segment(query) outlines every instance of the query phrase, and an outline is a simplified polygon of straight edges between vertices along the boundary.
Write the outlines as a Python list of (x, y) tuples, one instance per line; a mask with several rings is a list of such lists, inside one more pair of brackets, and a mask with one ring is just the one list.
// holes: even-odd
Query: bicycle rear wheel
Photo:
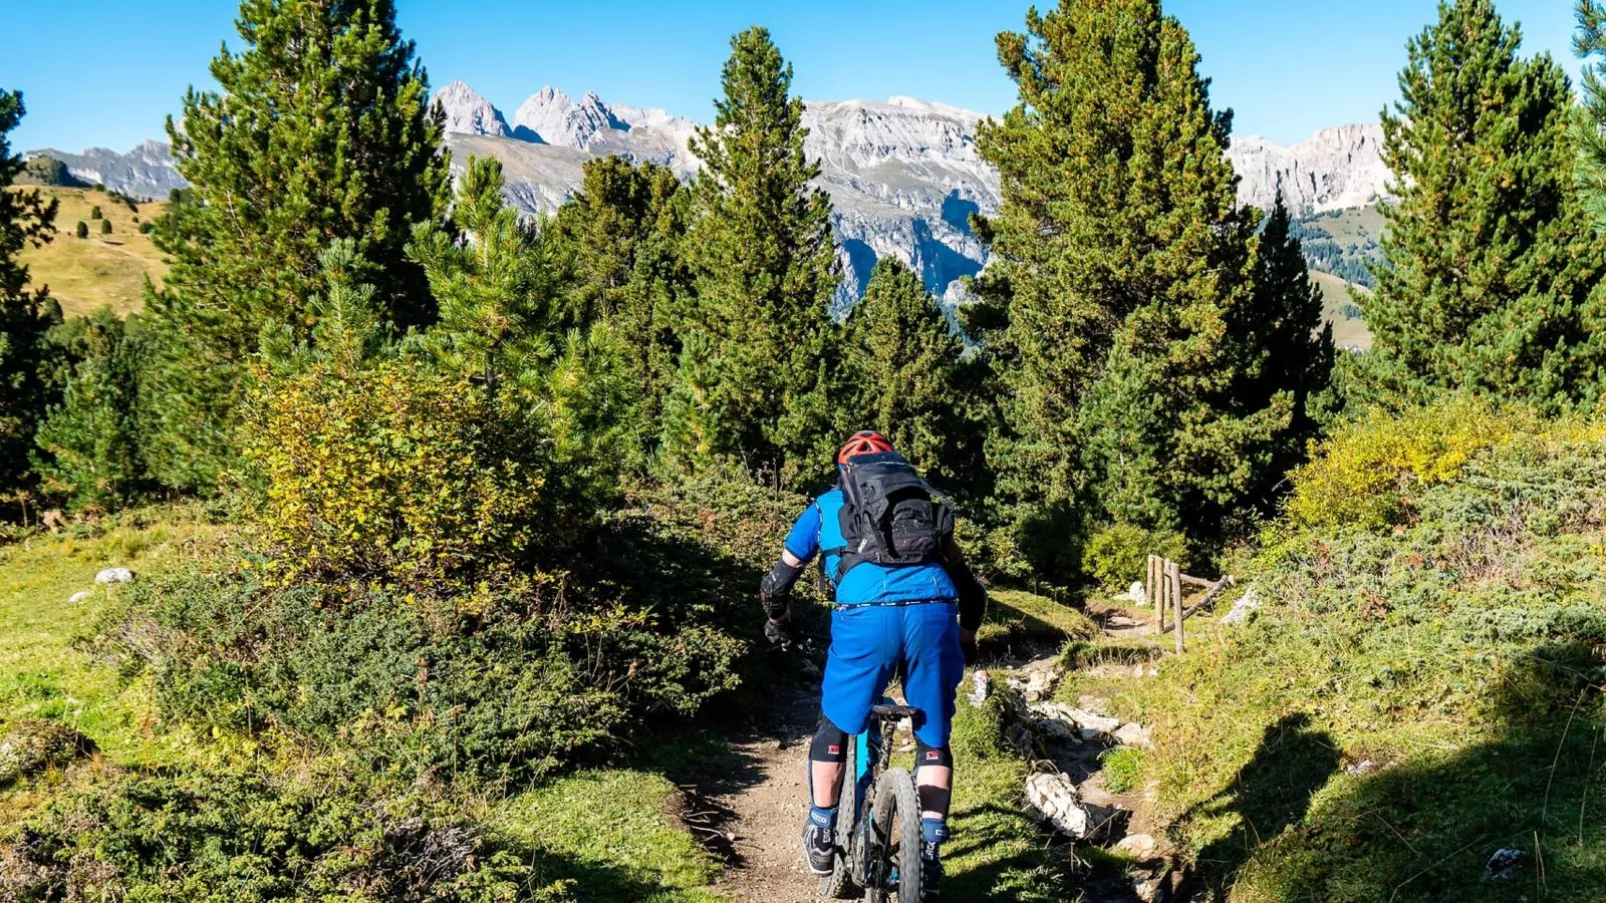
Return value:
[(860, 899), (861, 894), (853, 879), (854, 835), (858, 826), (858, 807), (857, 746), (851, 742), (848, 746), (841, 792), (838, 805), (839, 815), (836, 830), (837, 857), (832, 875), (820, 878), (820, 894), (828, 899), (851, 900)]
[(887, 903), (894, 898), (900, 903), (921, 903), (920, 849), (922, 840), (921, 813), (915, 785), (910, 772), (900, 768), (891, 768), (882, 774), (877, 783), (871, 838), (872, 846), (867, 898), (872, 903)]

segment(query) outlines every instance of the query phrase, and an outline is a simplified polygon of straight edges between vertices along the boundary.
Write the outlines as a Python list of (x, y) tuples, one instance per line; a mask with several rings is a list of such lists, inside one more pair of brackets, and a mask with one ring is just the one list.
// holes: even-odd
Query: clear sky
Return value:
[[(398, 0), (400, 26), (417, 47), (435, 87), (462, 78), (510, 115), (523, 99), (548, 83), (576, 97), (591, 89), (607, 100), (708, 119), (729, 35), (753, 23), (768, 25), (796, 72), (795, 89), (808, 99), (883, 98), (904, 94), (997, 114), (1015, 103), (1013, 86), (997, 64), (993, 39), (998, 30), (1022, 28), (1027, 0), (691, 0), (599, 0), (552, 2), (505, 0)], [(230, 0), (78, 0), (68, 13), (48, 2), (0, 1), (0, 26), (9, 34), (0, 57), (0, 87), (23, 90), (30, 115), (12, 137), (16, 148), (108, 146), (123, 151), (145, 137), (161, 137), (163, 121), (188, 85), (211, 86), (207, 65), (224, 39), (237, 41)], [(1214, 80), (1213, 102), (1236, 110), (1236, 131), (1290, 144), (1325, 126), (1376, 119), (1380, 108), (1394, 98), (1406, 40), (1436, 16), (1436, 0), (1169, 0), (1165, 7), (1192, 31), (1203, 55), (1203, 72)], [(1496, 0), (1505, 18), (1523, 23), (1527, 51), (1547, 50), (1576, 73), (1570, 46), (1573, 0)]]

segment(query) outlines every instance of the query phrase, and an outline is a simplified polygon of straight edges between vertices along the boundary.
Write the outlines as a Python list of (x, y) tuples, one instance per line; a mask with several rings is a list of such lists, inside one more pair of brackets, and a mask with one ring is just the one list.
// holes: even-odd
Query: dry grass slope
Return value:
[[(166, 202), (141, 202), (135, 211), (100, 190), (44, 186), (41, 190), (61, 202), (56, 224), (58, 231), (53, 241), (39, 248), (26, 248), (20, 258), (30, 269), (31, 283), (36, 287), (47, 286), (67, 316), (84, 315), (102, 306), (109, 306), (120, 315), (139, 309), (145, 275), (160, 285), (168, 270), (150, 236), (139, 234), (140, 222), (152, 221), (165, 210)], [(99, 222), (91, 219), (92, 208), (98, 205), (112, 225), (111, 234), (101, 234)], [(89, 225), (89, 237), (80, 240), (73, 233), (79, 220)]]

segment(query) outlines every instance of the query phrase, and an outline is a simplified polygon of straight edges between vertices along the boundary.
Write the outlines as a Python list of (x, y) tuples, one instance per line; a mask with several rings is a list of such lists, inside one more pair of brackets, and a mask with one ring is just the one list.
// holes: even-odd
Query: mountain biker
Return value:
[(815, 499), (795, 522), (779, 560), (760, 585), (768, 639), (777, 645), (791, 641), (789, 595), (809, 559), (822, 554), (821, 568), (835, 595), (831, 641), (822, 688), (822, 717), (810, 749), (811, 808), (802, 838), (810, 870), (823, 877), (833, 873), (837, 811), (849, 737), (865, 731), (871, 710), (901, 664), (907, 704), (919, 712), (914, 727), (917, 744), (916, 780), (922, 812), (921, 882), (927, 899), (935, 899), (941, 878), (940, 847), (946, 841), (952, 770), (949, 736), (967, 649), (971, 649), (986, 606), (986, 593), (966, 564), (953, 538), (952, 513), (881, 434), (863, 430), (850, 438), (837, 453), (839, 486)]

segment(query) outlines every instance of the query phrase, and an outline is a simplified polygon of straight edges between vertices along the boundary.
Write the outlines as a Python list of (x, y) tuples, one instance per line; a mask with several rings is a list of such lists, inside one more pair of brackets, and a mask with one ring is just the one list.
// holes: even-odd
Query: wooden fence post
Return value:
[(1185, 617), (1181, 584), (1180, 566), (1174, 562), (1168, 562), (1169, 572), (1175, 609), (1176, 651), (1180, 655), (1184, 650), (1184, 625)]
[(1155, 611), (1158, 620), (1163, 618), (1163, 595), (1158, 577), (1157, 556), (1150, 554), (1147, 558), (1147, 574), (1146, 578), (1147, 602)]

